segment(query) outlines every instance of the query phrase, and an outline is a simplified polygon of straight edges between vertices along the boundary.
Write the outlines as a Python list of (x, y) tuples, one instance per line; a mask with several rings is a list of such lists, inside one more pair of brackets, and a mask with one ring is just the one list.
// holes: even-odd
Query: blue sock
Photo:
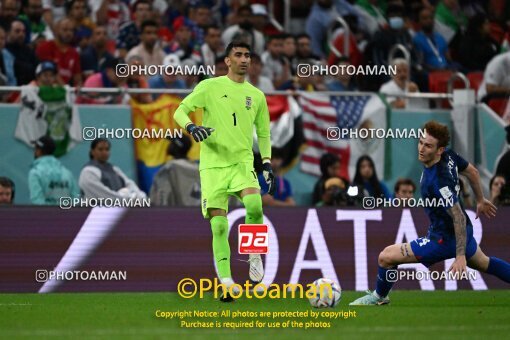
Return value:
[(510, 283), (510, 264), (507, 262), (500, 259), (496, 257), (490, 257), (489, 266), (488, 265), (487, 273), (494, 275), (500, 279), (508, 283)]
[(391, 282), (392, 281), (388, 281), (387, 273), (390, 271), (390, 275), (389, 279), (392, 280), (393, 278), (393, 274), (391, 274), (391, 270), (396, 272), (396, 267), (394, 268), (389, 268), (387, 269), (379, 266), (378, 268), (378, 272), (376, 286), (376, 292), (381, 298), (386, 297), (389, 293), (393, 285), (396, 280), (396, 276), (395, 281)]

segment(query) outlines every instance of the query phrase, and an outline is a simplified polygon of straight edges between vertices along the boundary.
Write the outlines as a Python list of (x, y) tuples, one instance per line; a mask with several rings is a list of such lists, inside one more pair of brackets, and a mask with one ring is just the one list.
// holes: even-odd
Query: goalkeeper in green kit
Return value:
[[(269, 187), (268, 193), (272, 195), (276, 186), (271, 166), (270, 120), (265, 96), (261, 91), (245, 80), (250, 62), (251, 47), (243, 42), (232, 42), (226, 47), (225, 62), (229, 68), (228, 75), (205, 80), (199, 83), (192, 92), (181, 103), (174, 116), (177, 123), (188, 131), (196, 142), (201, 142), (200, 159), (200, 173), (202, 197), (201, 202), (203, 216), (210, 221), (213, 237), (213, 252), (220, 280), (228, 289), (233, 283), (230, 267), (230, 248), (228, 240), (228, 223), (227, 216), (229, 195), (237, 196), (243, 203), (246, 209), (245, 224), (263, 224), (262, 202), (257, 176), (253, 168), (253, 131), (255, 126), (261, 155), (263, 162), (263, 175)], [(264, 275), (263, 263), (259, 254), (249, 255), (250, 270), (248, 275), (253, 282), (261, 282)], [(187, 115), (198, 108), (203, 108), (203, 126), (196, 126)], [(232, 297), (227, 293), (221, 296), (220, 300), (226, 302), (234, 301)]]

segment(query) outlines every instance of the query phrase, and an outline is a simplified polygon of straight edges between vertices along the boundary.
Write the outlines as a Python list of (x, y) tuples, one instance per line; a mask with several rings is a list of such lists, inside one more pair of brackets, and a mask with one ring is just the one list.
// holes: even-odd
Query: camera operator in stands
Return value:
[(348, 194), (348, 181), (345, 180), (339, 177), (333, 177), (326, 180), (325, 185), (325, 190), (322, 196), (322, 200), (317, 203), (315, 207), (332, 206), (353, 206), (355, 202), (353, 197)]

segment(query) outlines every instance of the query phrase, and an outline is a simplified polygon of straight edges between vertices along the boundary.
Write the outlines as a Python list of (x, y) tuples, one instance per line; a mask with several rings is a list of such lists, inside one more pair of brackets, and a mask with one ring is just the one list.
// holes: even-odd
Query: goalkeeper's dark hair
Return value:
[(89, 157), (92, 161), (93, 157), (92, 154), (92, 150), (94, 150), (97, 146), (98, 144), (102, 142), (106, 142), (110, 148), (111, 146), (111, 144), (108, 139), (104, 138), (95, 138), (91, 143), (89, 154)]
[(233, 48), (245, 48), (249, 50), (251, 53), (251, 46), (248, 44), (242, 41), (231, 41), (226, 48), (225, 52), (225, 56), (228, 57), (230, 54)]

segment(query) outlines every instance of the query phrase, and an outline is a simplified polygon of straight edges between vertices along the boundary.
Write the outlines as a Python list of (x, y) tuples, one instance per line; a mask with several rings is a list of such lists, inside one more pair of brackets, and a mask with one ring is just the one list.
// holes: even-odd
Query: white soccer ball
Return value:
[(339, 285), (335, 282), (329, 279), (325, 278), (321, 278), (314, 281), (312, 285), (313, 285), (307, 293), (309, 298), (310, 303), (313, 307), (318, 308), (333, 308), (340, 302), (341, 298), (341, 289)]

